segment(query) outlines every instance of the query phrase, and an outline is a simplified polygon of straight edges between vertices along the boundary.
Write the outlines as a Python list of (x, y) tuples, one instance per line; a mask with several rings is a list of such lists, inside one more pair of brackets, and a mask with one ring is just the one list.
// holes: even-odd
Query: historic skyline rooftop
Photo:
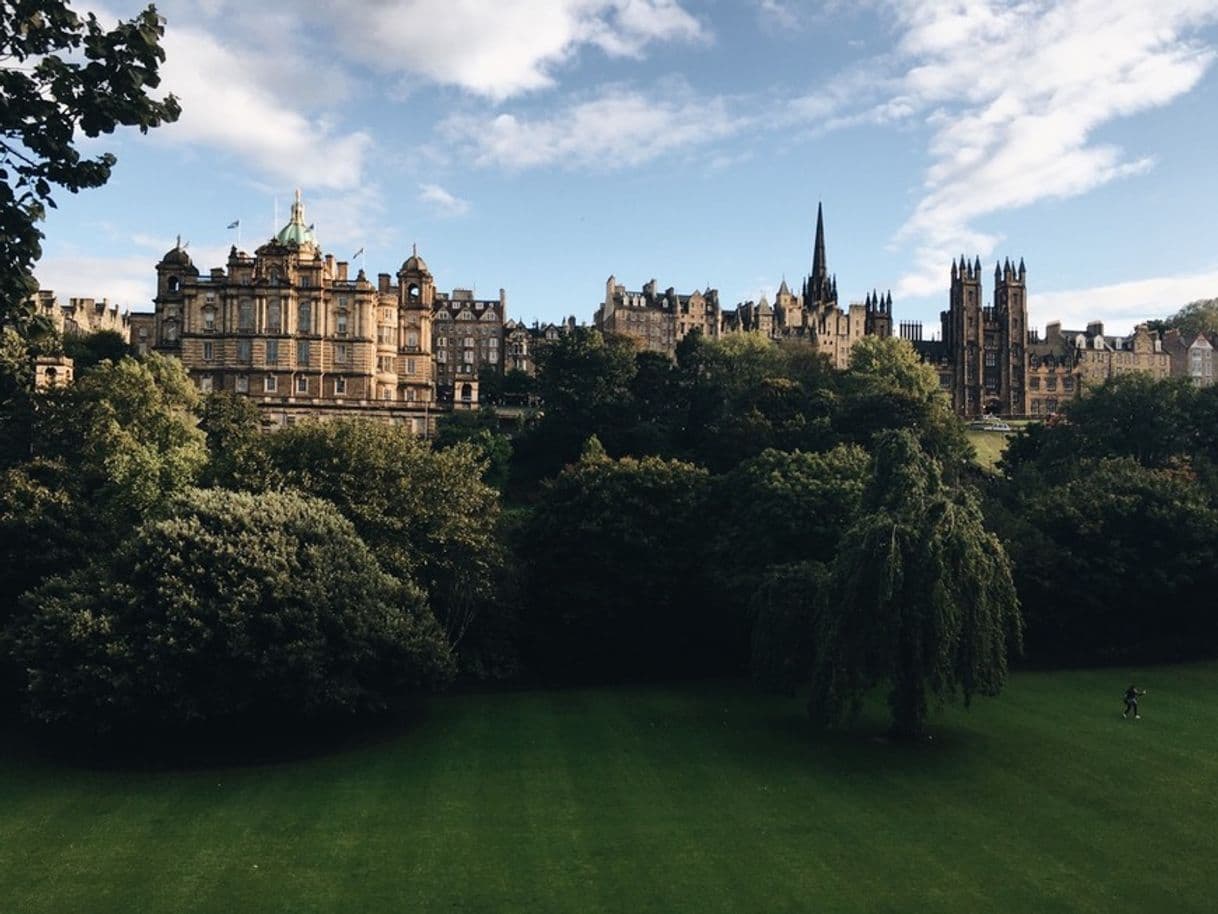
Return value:
[[(1053, 3), (1053, 15), (1031, 19), (1012, 2), (973, 3), (964, 12), (914, 0), (816, 11), (782, 0), (703, 7), (684, 0), (556, 0), (539, 13), (514, 0), (454, 9), (435, 0), (395, 0), (369, 11), (341, 0), (323, 23), (278, 0), (252, 12), (230, 0), (199, 5), (167, 0), (165, 86), (183, 101), (182, 120), (148, 137), (122, 134), (93, 141), (120, 158), (110, 184), (95, 193), (57, 196), (38, 278), (62, 295), (96, 296), (142, 310), (151, 301), (150, 268), (180, 232), (198, 266), (222, 263), (231, 244), (251, 249), (282, 230), (306, 241), (310, 223), (277, 215), (301, 186), (326, 249), (345, 259), (364, 249), (370, 269), (389, 269), (418, 241), (445, 285), (509, 289), (522, 321), (591, 313), (605, 276), (663, 276), (680, 290), (718, 286), (725, 301), (773, 299), (782, 278), (813, 274), (816, 201), (823, 199), (828, 258), (844, 303), (890, 287), (904, 317), (932, 322), (945, 304), (950, 264), (961, 251), (990, 262), (1016, 251), (1036, 268), (1029, 301), (1032, 324), (1102, 319), (1116, 331), (1218, 291), (1218, 192), (1209, 155), (1216, 141), (1218, 8), (1189, 3)], [(124, 1), (108, 11), (127, 18), (140, 8)], [(782, 60), (782, 67), (730, 65), (745, 60)]]

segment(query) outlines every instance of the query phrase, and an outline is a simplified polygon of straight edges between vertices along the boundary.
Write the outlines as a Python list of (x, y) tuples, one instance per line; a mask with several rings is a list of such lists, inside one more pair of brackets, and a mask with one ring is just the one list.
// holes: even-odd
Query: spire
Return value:
[(994, 277), (996, 283), (1000, 282), (1002, 274), (1001, 269), (1001, 264), (996, 260), (995, 272)]
[(951, 272), (951, 276), (952, 280), (956, 280), (959, 274), (958, 269), (958, 263), (954, 258), (952, 262)]
[(1023, 258), (1021, 257), (1019, 262), (1018, 271), (1019, 281), (1022, 282), (1024, 281), (1026, 270)]
[(981, 277), (982, 268), (980, 256), (978, 255), (975, 262), (975, 276), (978, 281), (980, 281)]
[(826, 259), (822, 203), (818, 202), (817, 219), (811, 278), (811, 289), (815, 298), (822, 301), (826, 297), (823, 293), (829, 290), (825, 288), (828, 275)]

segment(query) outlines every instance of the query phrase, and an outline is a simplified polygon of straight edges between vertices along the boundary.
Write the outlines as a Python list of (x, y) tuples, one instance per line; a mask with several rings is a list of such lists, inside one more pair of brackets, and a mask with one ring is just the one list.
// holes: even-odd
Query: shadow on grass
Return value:
[(73, 768), (113, 771), (163, 771), (274, 765), (372, 748), (388, 743), (419, 727), (426, 716), (426, 702), (413, 699), (380, 714), (309, 721), (245, 719), (187, 726), (131, 728), (96, 734), (8, 721), (0, 731), (0, 759), (7, 761), (35, 761)]

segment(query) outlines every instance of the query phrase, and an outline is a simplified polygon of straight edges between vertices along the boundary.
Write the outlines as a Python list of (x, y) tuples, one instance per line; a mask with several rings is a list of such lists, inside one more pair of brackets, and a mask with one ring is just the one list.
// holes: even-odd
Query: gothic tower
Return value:
[(961, 256), (959, 263), (952, 264), (949, 310), (943, 313), (943, 337), (953, 364), (953, 380), (952, 393), (953, 407), (958, 415), (970, 418), (980, 416), (983, 410), (984, 344), (983, 312), (981, 304), (981, 265), (979, 256), (972, 265)]
[(1000, 268), (996, 263), (993, 318), (996, 328), (998, 364), (1001, 371), (999, 390), (1003, 413), (1007, 415), (1022, 415), (1025, 411), (1025, 346), (1027, 329), (1026, 268), (1021, 257), (1018, 267), (1008, 259)]

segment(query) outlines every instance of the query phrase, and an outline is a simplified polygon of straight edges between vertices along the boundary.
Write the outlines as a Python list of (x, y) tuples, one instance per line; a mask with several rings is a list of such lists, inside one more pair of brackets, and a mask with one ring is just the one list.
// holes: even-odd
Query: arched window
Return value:
[(175, 276), (169, 278), (168, 283), (168, 291), (172, 293), (176, 293), (180, 291), (181, 284), (179, 278)]
[(468, 402), (472, 401), (472, 386), (468, 383), (464, 383), (461, 388), (461, 398), (463, 402)]
[(165, 326), (164, 333), (165, 340), (168, 342), (176, 342), (178, 335), (178, 329), (176, 323), (170, 323)]
[(238, 315), (238, 330), (247, 332), (252, 331), (254, 327), (254, 320), (253, 305), (251, 301), (247, 299), (242, 299), (239, 304)]
[(298, 309), (298, 332), (303, 333), (307, 333), (311, 332), (311, 304), (308, 300), (299, 302)]

